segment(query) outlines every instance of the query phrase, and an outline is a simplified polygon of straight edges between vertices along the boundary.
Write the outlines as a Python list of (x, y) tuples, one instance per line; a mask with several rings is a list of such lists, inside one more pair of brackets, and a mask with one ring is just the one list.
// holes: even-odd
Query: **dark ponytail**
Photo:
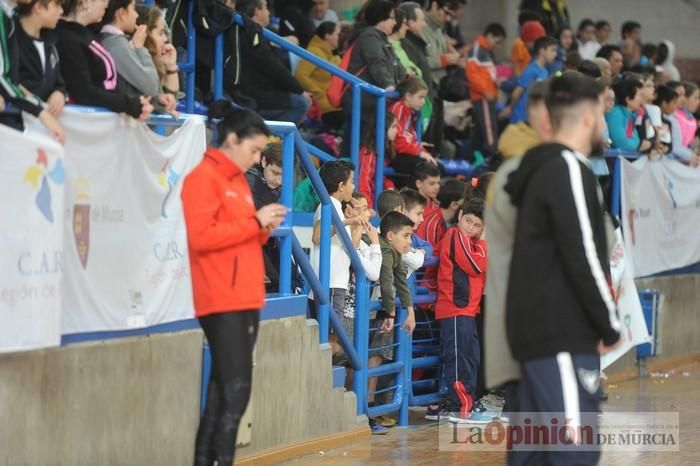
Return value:
[(123, 9), (127, 10), (131, 3), (137, 0), (109, 0), (108, 5), (103, 16), (101, 23), (104, 26), (112, 23), (116, 18), (116, 14), (118, 10)]
[(230, 101), (221, 99), (212, 103), (208, 109), (208, 114), (209, 120), (221, 120), (215, 125), (218, 131), (217, 144), (219, 147), (225, 141), (229, 134), (234, 133), (239, 141), (261, 135), (268, 137), (270, 132), (262, 118), (258, 115), (250, 110), (234, 107)]

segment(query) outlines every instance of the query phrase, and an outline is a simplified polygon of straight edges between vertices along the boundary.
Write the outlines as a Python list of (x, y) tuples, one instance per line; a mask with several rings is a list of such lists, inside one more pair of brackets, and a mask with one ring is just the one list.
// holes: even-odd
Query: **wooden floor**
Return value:
[[(629, 381), (608, 386), (609, 401), (603, 405), (603, 411), (633, 411), (638, 412), (661, 411), (665, 412), (676, 411), (680, 413), (680, 452), (665, 452), (613, 453), (604, 451), (600, 464), (607, 466), (669, 466), (673, 465), (694, 466), (700, 465), (700, 364), (696, 363), (650, 377)], [(356, 443), (341, 449), (322, 452), (284, 463), (288, 465), (433, 465), (445, 464), (482, 465), (505, 465), (505, 452), (439, 452), (438, 446), (437, 424), (422, 420), (423, 409), (411, 411), (412, 426), (408, 428), (393, 428), (388, 435), (372, 437), (370, 441)]]

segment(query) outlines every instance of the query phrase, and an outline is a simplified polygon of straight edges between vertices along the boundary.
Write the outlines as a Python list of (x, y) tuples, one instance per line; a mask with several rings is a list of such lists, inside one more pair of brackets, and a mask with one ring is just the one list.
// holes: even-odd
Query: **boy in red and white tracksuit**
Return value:
[(440, 263), (438, 273), (438, 296), (436, 306), (436, 318), (441, 323), (441, 353), (448, 390), (445, 409), (450, 413), (449, 418), (450, 422), (466, 422), (472, 410), (480, 361), (479, 340), (475, 318), (479, 311), (485, 283), (487, 260), (487, 245), (483, 237), (483, 199), (475, 198), (468, 201), (460, 211), (457, 225), (449, 229), (445, 235), (440, 246)]

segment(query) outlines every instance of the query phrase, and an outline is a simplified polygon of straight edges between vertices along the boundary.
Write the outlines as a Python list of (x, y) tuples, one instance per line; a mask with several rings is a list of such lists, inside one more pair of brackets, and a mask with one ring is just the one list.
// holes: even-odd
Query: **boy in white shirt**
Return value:
[[(341, 220), (344, 224), (348, 235), (352, 235), (349, 226), (363, 222), (364, 218), (358, 217), (346, 218), (342, 208), (342, 202), (352, 202), (352, 195), (354, 191), (354, 167), (350, 162), (342, 161), (332, 161), (324, 164), (318, 172), (330, 196), (332, 204)], [(343, 313), (344, 303), (350, 277), (350, 258), (341, 240), (333, 226), (331, 230), (329, 295), (331, 308), (341, 320)], [(313, 245), (310, 256), (311, 264), (318, 275), (320, 268), (321, 216), (321, 205), (319, 205), (315, 213), (312, 240)], [(312, 310), (312, 317), (317, 319), (317, 306), (313, 305)], [(313, 293), (308, 296), (313, 301)], [(355, 246), (359, 246), (359, 237)]]

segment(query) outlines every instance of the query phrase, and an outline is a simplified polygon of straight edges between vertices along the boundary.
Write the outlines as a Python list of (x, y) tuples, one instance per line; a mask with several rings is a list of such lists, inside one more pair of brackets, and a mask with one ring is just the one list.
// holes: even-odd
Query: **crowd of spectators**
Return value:
[[(564, 1), (553, 2), (544, 11), (538, 1), (522, 1), (518, 31), (508, 31), (499, 23), (488, 24), (472, 42), (466, 40), (457, 23), (467, 1), (433, 0), (421, 3), (367, 0), (352, 23), (341, 23), (327, 0), (274, 2), (277, 32), (332, 65), (341, 65), (341, 54), (348, 54), (347, 71), (372, 85), (398, 95), (388, 102), (386, 122), (387, 162), (396, 172), (374, 206), (377, 151), (374, 129), (376, 98), (363, 97), (359, 167), (342, 160), (324, 163), (319, 172), (352, 241), (383, 298), (383, 308), (373, 323), (372, 360), (375, 365), (394, 357), (381, 348), (394, 331), (397, 291), (408, 314), (402, 326), (412, 333), (419, 310), (443, 321), (443, 357), (465, 370), (452, 374), (447, 409), (458, 422), (477, 416), (499, 400), (485, 397), (477, 337), (486, 259), (483, 214), (486, 185), (503, 158), (541, 140), (547, 124), (535, 106), (545, 100), (538, 83), (563, 73), (580, 73), (599, 81), (606, 103), (604, 148), (644, 154), (651, 158), (670, 157), (695, 168), (700, 164), (697, 115), (700, 95), (697, 85), (682, 80), (674, 64), (675, 46), (668, 40), (655, 45), (642, 42), (642, 25), (632, 21), (623, 23), (620, 42), (613, 43), (610, 23), (583, 18), (574, 29)], [(167, 17), (160, 8), (137, 5), (135, 0), (19, 0), (16, 6), (2, 0), (2, 52), (0, 56), (0, 108), (10, 105), (38, 117), (60, 142), (65, 138), (58, 119), (67, 103), (97, 106), (144, 121), (154, 112), (176, 115), (181, 96), (176, 45), (168, 39), (183, 10), (181, 2), (169, 5)], [(262, 31), (273, 24), (267, 0), (229, 0), (226, 7), (243, 15), (243, 24), (230, 23), (225, 28), (225, 89), (230, 100), (270, 120), (291, 121), (309, 132), (329, 133), (343, 140), (334, 156), (348, 156), (352, 92), (345, 92), (338, 105), (327, 95), (332, 80), (329, 71), (307, 61), (290, 60), (289, 54), (266, 39)], [(335, 233), (331, 242), (331, 306), (351, 333), (354, 280), (347, 251)], [(273, 140), (263, 154), (262, 163), (247, 173), (257, 208), (277, 201), (281, 182), (281, 147)], [(426, 310), (414, 309), (405, 278), (432, 257), (440, 260), (425, 271), (426, 288), (438, 294), (438, 304)], [(479, 168), (473, 183), (445, 176), (441, 158), (464, 158)], [(198, 98), (210, 99), (212, 49), (197, 55)], [(267, 276), (275, 289), (279, 251), (272, 239), (265, 249)], [(312, 264), (318, 269), (320, 211), (314, 217)], [(497, 63), (497, 50), (513, 34), (510, 65)], [(446, 124), (455, 109), (472, 122), (465, 131)], [(0, 113), (0, 123), (23, 129), (21, 113)], [(373, 431), (380, 432), (392, 419), (372, 419)], [(382, 219), (380, 232), (370, 222), (374, 208)], [(450, 350), (466, 338), (471, 346), (462, 353)], [(597, 175), (608, 175), (605, 162), (593, 164)], [(439, 416), (441, 407), (429, 407), (428, 416)], [(333, 353), (339, 358), (343, 348), (334, 340)], [(354, 170), (359, 172), (357, 188), (354, 184)]]

